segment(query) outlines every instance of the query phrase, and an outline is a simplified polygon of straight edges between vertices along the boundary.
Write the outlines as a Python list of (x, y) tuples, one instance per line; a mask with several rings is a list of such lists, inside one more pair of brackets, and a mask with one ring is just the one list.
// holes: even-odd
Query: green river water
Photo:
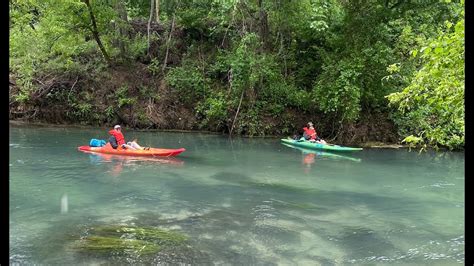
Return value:
[[(455, 265), (464, 263), (464, 179), (464, 153), (433, 152), (421, 153), (404, 150), (369, 149), (341, 156), (323, 153), (309, 153), (282, 145), (278, 139), (253, 139), (194, 133), (138, 132), (123, 128), (126, 139), (138, 138), (138, 142), (146, 146), (169, 148), (185, 147), (186, 151), (173, 159), (157, 159), (143, 160), (135, 158), (93, 155), (78, 151), (76, 147), (88, 144), (91, 138), (106, 139), (108, 128), (92, 128), (11, 126), (9, 143), (10, 264), (72, 265), (132, 264), (253, 265), (373, 265), (385, 264), (408, 265)], [(160, 229), (183, 237), (184, 241), (153, 242), (160, 245), (159, 250), (143, 253), (149, 243), (134, 249), (118, 250), (82, 249), (77, 247), (103, 226)], [(137, 234), (116, 233), (117, 239), (134, 240)]]

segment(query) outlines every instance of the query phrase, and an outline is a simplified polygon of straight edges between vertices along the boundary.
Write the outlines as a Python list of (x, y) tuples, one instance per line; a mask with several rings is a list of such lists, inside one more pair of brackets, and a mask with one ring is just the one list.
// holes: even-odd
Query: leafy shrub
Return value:
[[(462, 18), (455, 25), (448, 21), (445, 29), (441, 30), (437, 38), (428, 39), (422, 49), (411, 51), (414, 58), (419, 54), (422, 66), (415, 73), (408, 86), (399, 92), (393, 93), (387, 96), (392, 106), (397, 107), (395, 111), (400, 118), (395, 121), (403, 131), (406, 142), (425, 143), (436, 147), (440, 145), (453, 149), (460, 149), (464, 144), (465, 131), (464, 119), (464, 18)], [(464, 14), (463, 10), (459, 11)]]
[(161, 70), (160, 63), (156, 58), (153, 58), (150, 63), (147, 67), (148, 71), (153, 75), (157, 75)]
[(325, 71), (320, 78), (315, 84), (312, 95), (312, 103), (325, 113), (337, 113), (342, 121), (354, 121), (359, 117), (360, 107), (361, 88), (358, 79), (361, 73), (362, 64), (357, 62), (358, 61), (344, 59), (340, 61), (338, 65), (334, 64), (327, 65), (323, 67)]
[(128, 86), (124, 85), (119, 88), (117, 92), (117, 102), (118, 108), (120, 108), (124, 106), (136, 104), (137, 100), (135, 97), (129, 97), (128, 94)]
[(203, 98), (205, 94), (209, 89), (209, 80), (205, 77), (201, 71), (191, 63), (183, 63), (183, 66), (177, 67), (170, 70), (166, 75), (166, 80), (171, 87), (178, 93), (179, 97), (184, 103), (188, 104), (192, 104)]
[(129, 50), (128, 51), (132, 59), (137, 59), (146, 55), (147, 51), (148, 44), (147, 43), (147, 37), (139, 33), (132, 39), (131, 39), (128, 45)]
[(218, 128), (221, 126), (225, 125), (228, 113), (227, 112), (227, 103), (225, 97), (223, 93), (217, 93), (212, 96), (207, 98), (203, 101), (199, 102), (196, 108), (196, 112), (198, 116), (204, 117), (201, 123), (202, 127), (206, 127), (206, 126)]

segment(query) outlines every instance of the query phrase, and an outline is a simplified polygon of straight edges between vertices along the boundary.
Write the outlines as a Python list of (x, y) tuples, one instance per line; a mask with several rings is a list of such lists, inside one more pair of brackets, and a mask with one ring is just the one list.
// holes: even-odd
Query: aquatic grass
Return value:
[(83, 251), (98, 252), (108, 252), (112, 253), (123, 252), (129, 253), (130, 252), (140, 255), (151, 254), (169, 248), (173, 248), (182, 245), (188, 238), (184, 235), (179, 233), (151, 227), (143, 227), (116, 225), (105, 225), (92, 228), (89, 232), (89, 235), (76, 242), (73, 248)]
[(109, 225), (105, 226), (101, 226), (93, 229), (93, 232), (100, 234), (120, 236), (127, 234), (132, 236), (137, 239), (142, 240), (151, 241), (166, 245), (179, 245), (184, 243), (188, 238), (184, 235), (176, 232), (163, 230), (158, 228), (148, 227), (122, 226), (120, 225)]
[(154, 253), (159, 251), (163, 248), (157, 244), (152, 242), (135, 239), (118, 238), (114, 237), (95, 236), (91, 236), (78, 241), (74, 247), (75, 248), (83, 251), (106, 252), (133, 252), (139, 255)]

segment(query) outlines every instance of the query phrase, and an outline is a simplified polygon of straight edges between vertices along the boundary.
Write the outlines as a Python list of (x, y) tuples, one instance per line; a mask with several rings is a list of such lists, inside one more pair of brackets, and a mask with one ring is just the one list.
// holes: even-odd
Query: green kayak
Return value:
[(299, 147), (307, 149), (318, 150), (329, 151), (340, 152), (344, 152), (359, 151), (364, 149), (362, 148), (358, 148), (341, 146), (337, 145), (329, 144), (314, 143), (314, 142), (289, 139), (281, 139), (282, 142), (296, 147)]
[(334, 159), (341, 159), (348, 160), (356, 162), (361, 162), (361, 158), (356, 158), (349, 156), (345, 155), (341, 155), (341, 153), (333, 152), (329, 151), (315, 150), (303, 148), (291, 145), (284, 143), (282, 143), (283, 145), (293, 149), (298, 150), (303, 152), (303, 154), (311, 154), (309, 153), (315, 154), (319, 157), (329, 158)]

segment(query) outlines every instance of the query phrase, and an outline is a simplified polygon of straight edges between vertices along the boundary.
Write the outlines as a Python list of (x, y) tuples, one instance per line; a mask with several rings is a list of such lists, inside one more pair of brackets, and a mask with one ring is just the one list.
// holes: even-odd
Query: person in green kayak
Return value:
[(326, 141), (325, 141), (318, 136), (316, 131), (314, 127), (312, 122), (308, 122), (307, 125), (307, 127), (303, 127), (303, 135), (304, 139), (308, 140), (311, 142), (316, 142), (324, 144), (326, 144)]
[(108, 132), (111, 136), (109, 139), (109, 141), (111, 145), (114, 149), (123, 149), (144, 150), (149, 150), (149, 148), (145, 147), (141, 147), (136, 141), (136, 140), (129, 142), (126, 143), (125, 140), (124, 136), (121, 131), (121, 126), (119, 125), (115, 125), (113, 129)]

